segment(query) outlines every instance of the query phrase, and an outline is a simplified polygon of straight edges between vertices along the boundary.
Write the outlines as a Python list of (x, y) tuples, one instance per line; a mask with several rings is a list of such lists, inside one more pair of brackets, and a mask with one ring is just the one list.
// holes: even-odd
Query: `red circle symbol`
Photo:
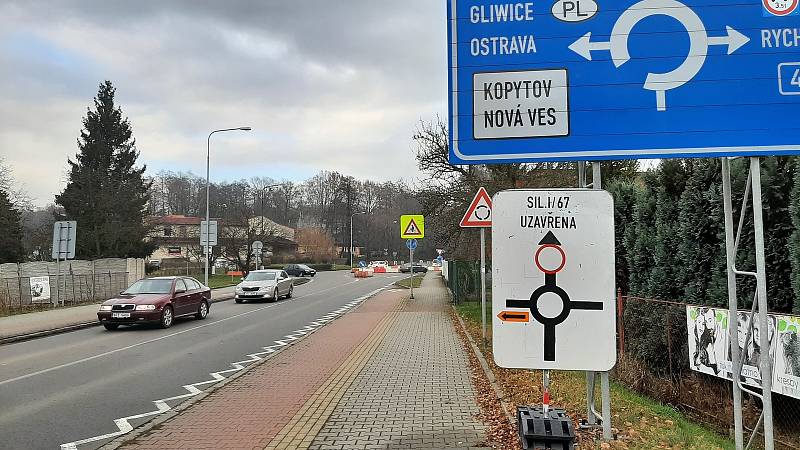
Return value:
[[(555, 274), (559, 272), (564, 268), (566, 261), (566, 257), (565, 253), (561, 247), (557, 245), (553, 244), (546, 244), (539, 247), (535, 255), (535, 262), (540, 271), (546, 274)], [(544, 268), (540, 262), (540, 255), (543, 250), (549, 248), (555, 249), (560, 253), (561, 259), (560, 265), (556, 269), (550, 270)]]
[(790, 14), (794, 12), (798, 5), (798, 0), (787, 0), (792, 4), (787, 8), (782, 10), (774, 8), (770, 3), (770, 0), (762, 0), (764, 7), (772, 14), (776, 16), (785, 16)]

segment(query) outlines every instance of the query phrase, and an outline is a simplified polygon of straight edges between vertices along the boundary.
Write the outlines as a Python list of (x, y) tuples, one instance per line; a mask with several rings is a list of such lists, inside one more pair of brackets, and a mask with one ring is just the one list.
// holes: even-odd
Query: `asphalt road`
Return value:
[[(403, 277), (398, 274), (377, 275), (373, 278), (355, 279), (347, 272), (321, 272), (312, 282), (295, 288), (293, 299), (272, 303), (251, 303), (239, 304), (229, 301), (213, 304), (207, 320), (179, 320), (168, 330), (139, 327), (126, 327), (114, 332), (96, 327), (29, 341), (0, 346), (0, 449), (56, 449), (63, 444), (118, 431), (113, 419), (149, 412), (156, 409), (152, 401), (188, 393), (182, 386), (211, 379), (209, 373), (230, 369), (232, 362), (247, 360), (246, 354), (254, 353), (361, 296), (392, 283)], [(78, 445), (79, 449), (100, 447), (107, 440)], [(148, 417), (129, 421), (134, 426), (145, 421)], [(166, 403), (173, 408), (183, 400), (174, 400)], [(211, 384), (198, 387), (204, 389)]]

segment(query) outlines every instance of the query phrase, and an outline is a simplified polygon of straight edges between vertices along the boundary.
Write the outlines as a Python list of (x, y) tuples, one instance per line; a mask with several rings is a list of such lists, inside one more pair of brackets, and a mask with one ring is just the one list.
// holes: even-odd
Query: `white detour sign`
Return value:
[(609, 371), (616, 363), (615, 285), (615, 252), (613, 198), (606, 190), (514, 190), (498, 192), (493, 200), (492, 254), (493, 258), (492, 296), (493, 308), (493, 353), (498, 366), (509, 368)]

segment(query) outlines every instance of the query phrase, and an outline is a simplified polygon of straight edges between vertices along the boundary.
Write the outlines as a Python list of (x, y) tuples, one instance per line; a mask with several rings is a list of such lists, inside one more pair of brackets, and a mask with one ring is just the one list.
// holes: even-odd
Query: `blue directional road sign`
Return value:
[(362, 260), (363, 261), (359, 261), (359, 267), (363, 268), (367, 266), (366, 262)]
[(500, 0), (448, 0), (450, 112), (450, 163), (469, 164), (537, 161), (778, 155), (800, 153), (800, 123), (797, 119), (800, 95), (800, 0), (640, 0), (603, 1), (593, 0), (505, 1)]
[(417, 240), (415, 239), (410, 239), (406, 240), (406, 246), (411, 250), (415, 250), (417, 247)]

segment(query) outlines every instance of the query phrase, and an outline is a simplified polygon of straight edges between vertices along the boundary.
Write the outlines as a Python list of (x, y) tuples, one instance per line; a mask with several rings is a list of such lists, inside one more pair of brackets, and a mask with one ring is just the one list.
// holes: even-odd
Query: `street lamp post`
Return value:
[(350, 264), (351, 270), (353, 267), (353, 248), (354, 250), (353, 243), (353, 218), (355, 215), (362, 214), (367, 214), (364, 212), (355, 212), (351, 214), (350, 221), (350, 246), (349, 250), (350, 256)]
[[(206, 189), (206, 233), (204, 265), (205, 271), (204, 277), (205, 285), (208, 286), (209, 264), (209, 259), (211, 255), (210, 248), (210, 238), (209, 234), (210, 228), (210, 211), (209, 204), (210, 194), (209, 196), (210, 188), (210, 140), (212, 135), (216, 133), (234, 131), (251, 131), (251, 127), (237, 127), (239, 128), (218, 129), (209, 133), (207, 141), (207, 166)], [(201, 228), (201, 237), (202, 235), (202, 226)]]

